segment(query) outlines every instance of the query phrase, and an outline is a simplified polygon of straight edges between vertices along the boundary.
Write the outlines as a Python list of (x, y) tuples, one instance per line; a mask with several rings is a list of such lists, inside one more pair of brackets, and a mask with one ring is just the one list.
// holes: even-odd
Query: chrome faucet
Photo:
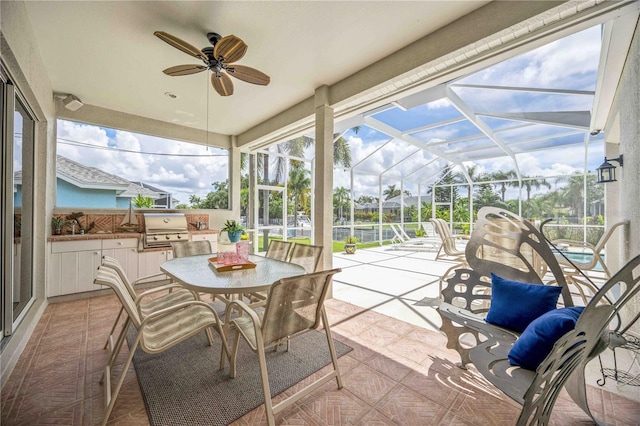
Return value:
[(71, 223), (71, 234), (74, 235), (75, 235), (75, 227), (77, 222), (78, 221), (74, 219)]

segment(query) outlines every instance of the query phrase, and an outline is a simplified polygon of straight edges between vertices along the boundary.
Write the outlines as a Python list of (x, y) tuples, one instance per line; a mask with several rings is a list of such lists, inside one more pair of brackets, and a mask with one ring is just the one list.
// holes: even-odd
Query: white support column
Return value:
[(241, 155), (240, 150), (236, 145), (235, 136), (232, 136), (232, 146), (230, 150), (230, 189), (230, 203), (229, 207), (232, 212), (233, 216), (239, 220), (240, 212), (241, 172)]
[(421, 206), (421, 185), (422, 184), (418, 183), (418, 196), (417, 200), (418, 214), (418, 228), (419, 230), (421, 226), (422, 228)]
[(314, 221), (314, 240), (316, 245), (321, 245), (325, 248), (323, 252), (322, 267), (326, 269), (332, 269), (332, 252), (333, 242), (332, 221), (333, 217), (332, 210), (333, 162), (333, 127), (334, 123), (333, 110), (329, 105), (328, 92), (328, 86), (320, 86), (315, 93), (315, 168)]
[(379, 221), (378, 219), (379, 225), (379, 238), (380, 246), (382, 246), (383, 239), (382, 238), (383, 232), (382, 228), (383, 220), (383, 210), (382, 189), (382, 175), (379, 175), (379, 200), (378, 205)]

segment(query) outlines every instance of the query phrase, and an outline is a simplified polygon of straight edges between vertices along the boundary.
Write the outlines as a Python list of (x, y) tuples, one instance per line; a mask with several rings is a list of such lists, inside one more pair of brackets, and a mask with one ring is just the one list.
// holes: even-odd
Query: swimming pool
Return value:
[[(567, 252), (562, 252), (569, 260), (582, 263), (587, 263), (591, 261), (593, 256), (591, 253)], [(604, 271), (602, 266), (599, 261), (593, 270), (600, 271)], [(556, 254), (557, 257), (562, 257), (562, 254)], [(604, 259), (604, 255), (600, 255)]]

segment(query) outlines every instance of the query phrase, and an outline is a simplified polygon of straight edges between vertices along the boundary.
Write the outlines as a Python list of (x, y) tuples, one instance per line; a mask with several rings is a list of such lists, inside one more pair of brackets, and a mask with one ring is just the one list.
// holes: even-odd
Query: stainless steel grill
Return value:
[(172, 242), (185, 241), (189, 241), (189, 235), (187, 221), (185, 215), (180, 213), (144, 213), (144, 231), (143, 244), (144, 248), (163, 247), (168, 247)]

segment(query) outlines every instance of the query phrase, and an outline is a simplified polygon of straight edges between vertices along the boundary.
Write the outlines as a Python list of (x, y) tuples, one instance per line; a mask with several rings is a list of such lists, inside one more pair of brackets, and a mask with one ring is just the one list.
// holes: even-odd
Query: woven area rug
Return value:
[[(223, 370), (218, 370), (221, 345), (219, 335), (214, 332), (214, 346), (209, 346), (205, 334), (201, 333), (160, 354), (148, 355), (138, 347), (133, 362), (142, 392), (150, 423), (154, 425), (227, 425), (264, 403), (257, 355), (241, 340), (237, 358), (237, 374), (235, 379), (230, 379), (228, 361)], [(282, 349), (277, 352), (268, 349), (266, 356), (272, 397), (277, 395), (330, 363), (330, 356), (324, 332), (312, 331), (292, 339), (289, 353)], [(338, 358), (353, 349), (334, 339)], [(131, 328), (127, 336), (130, 345), (133, 340), (135, 330)]]

